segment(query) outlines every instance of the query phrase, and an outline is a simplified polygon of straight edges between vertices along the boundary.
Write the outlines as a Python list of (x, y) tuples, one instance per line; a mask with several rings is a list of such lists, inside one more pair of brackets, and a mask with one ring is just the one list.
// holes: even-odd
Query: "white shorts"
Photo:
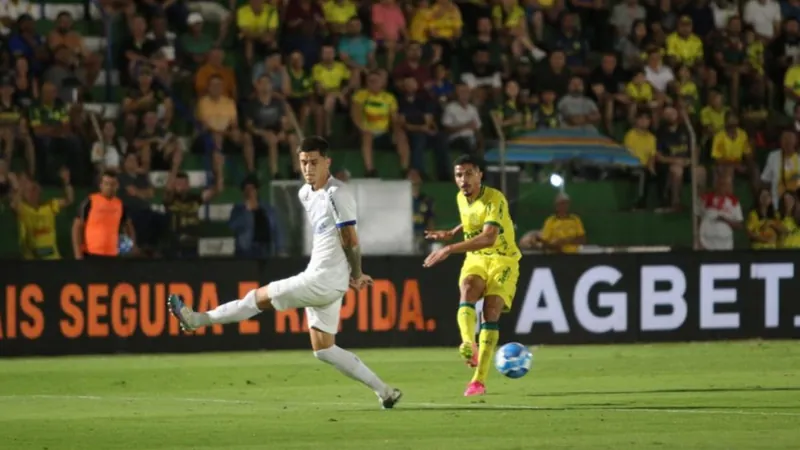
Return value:
[(305, 308), (309, 328), (314, 328), (333, 335), (338, 332), (341, 305), (345, 291), (331, 288), (320, 282), (309, 274), (304, 272), (295, 276), (268, 283), (268, 294), (274, 308), (279, 311), (295, 308)]

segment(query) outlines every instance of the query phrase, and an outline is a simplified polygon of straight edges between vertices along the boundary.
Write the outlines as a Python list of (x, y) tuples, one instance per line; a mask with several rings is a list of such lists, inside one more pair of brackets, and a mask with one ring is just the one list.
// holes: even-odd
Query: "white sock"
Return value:
[(256, 303), (256, 291), (252, 290), (247, 293), (243, 299), (231, 301), (220, 306), (203, 314), (208, 317), (210, 324), (223, 324), (239, 322), (253, 317), (261, 312)]
[(344, 374), (353, 379), (361, 382), (369, 387), (382, 399), (387, 397), (390, 393), (390, 387), (386, 384), (353, 353), (334, 345), (329, 348), (314, 352), (315, 357), (322, 361), (331, 364)]

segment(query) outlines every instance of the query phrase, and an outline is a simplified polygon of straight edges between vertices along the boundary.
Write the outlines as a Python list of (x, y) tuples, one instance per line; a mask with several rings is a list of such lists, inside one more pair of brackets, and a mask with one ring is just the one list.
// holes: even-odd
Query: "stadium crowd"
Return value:
[[(229, 4), (175, 0), (100, 1), (103, 11), (119, 24), (109, 52), (88, 45), (71, 12), (60, 12), (51, 31), (42, 34), (30, 12), (39, 5), (7, 0), (0, 9), (3, 28), (0, 87), (0, 196), (11, 202), (25, 231), (43, 225), (74, 199), (71, 184), (103, 186), (81, 204), (72, 235), (75, 257), (118, 254), (118, 228), (130, 220), (129, 234), (137, 250), (157, 248), (166, 235), (168, 255), (186, 257), (197, 256), (199, 209), (226, 188), (226, 160), (242, 158), (246, 172), (237, 182), (244, 193), (229, 217), (238, 255), (262, 257), (282, 252), (282, 238), (273, 209), (258, 198), (258, 186), (268, 180), (296, 178), (299, 168), (293, 149), (303, 131), (332, 138), (337, 146), (360, 148), (366, 177), (410, 177), (417, 187), (425, 179), (450, 180), (450, 151), (481, 153), (490, 141), (544, 128), (575, 127), (600, 131), (620, 140), (644, 165), (637, 209), (647, 209), (654, 190), (662, 211), (680, 211), (683, 186), (691, 178), (703, 194), (700, 237), (704, 248), (732, 248), (732, 230), (744, 227), (755, 247), (798, 246), (794, 195), (800, 187), (797, 135), (800, 129), (800, 1), (624, 0), (615, 4), (605, 0), (359, 0), (230, 0)], [(94, 88), (105, 69), (115, 69), (124, 94), (117, 100), (119, 115), (96, 121), (89, 105), (102, 101)], [(189, 154), (210, 155), (212, 177), (203, 192), (192, 190), (182, 164)], [(25, 258), (55, 258), (56, 236), (52, 230), (21, 241)], [(748, 180), (757, 203), (743, 216), (730, 188), (733, 178)], [(166, 215), (151, 209), (156, 193), (149, 175), (153, 170), (169, 174), (162, 197)], [(418, 231), (432, 222), (433, 204), (419, 197), (414, 203)], [(378, 173), (375, 151), (397, 152), (397, 173)], [(39, 184), (66, 186), (63, 199), (41, 203)], [(93, 212), (99, 202), (118, 209), (113, 221), (102, 226)], [(558, 244), (539, 238), (539, 245), (554, 251), (575, 251), (579, 235)], [(102, 27), (98, 13), (78, 19)], [(267, 176), (257, 176), (260, 157), (266, 157)], [(289, 167), (280, 167), (280, 152), (291, 154)], [(774, 127), (775, 117), (786, 117), (784, 130)], [(699, 165), (691, 164), (695, 148)], [(431, 152), (434, 166), (425, 163)]]

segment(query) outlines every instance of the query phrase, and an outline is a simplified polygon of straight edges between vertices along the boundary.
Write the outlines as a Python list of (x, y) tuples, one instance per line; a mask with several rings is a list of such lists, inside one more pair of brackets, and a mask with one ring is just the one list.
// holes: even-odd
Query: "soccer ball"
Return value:
[(119, 254), (122, 255), (128, 254), (132, 250), (133, 246), (133, 242), (130, 237), (124, 234), (120, 234), (119, 239)]
[(532, 364), (532, 354), (527, 347), (519, 343), (514, 342), (503, 345), (495, 354), (495, 366), (498, 371), (505, 376), (514, 379), (520, 378), (527, 374)]

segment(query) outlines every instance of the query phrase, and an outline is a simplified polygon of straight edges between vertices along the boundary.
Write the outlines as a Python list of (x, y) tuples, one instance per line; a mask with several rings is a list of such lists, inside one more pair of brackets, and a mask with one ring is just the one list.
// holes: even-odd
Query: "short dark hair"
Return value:
[(299, 147), (296, 152), (300, 153), (319, 152), (321, 156), (327, 156), (329, 149), (329, 144), (325, 138), (318, 136), (311, 136), (304, 139)]
[(251, 174), (251, 175), (246, 176), (243, 180), (240, 185), (240, 189), (243, 190), (249, 185), (255, 186), (255, 190), (260, 188), (260, 184), (258, 179), (257, 176)]
[(115, 179), (117, 178), (117, 173), (115, 170), (109, 169), (107, 169), (102, 172), (102, 177), (109, 177)]
[(471, 154), (462, 154), (454, 160), (453, 164), (454, 166), (463, 165), (468, 165), (466, 164), (472, 165), (483, 172), (484, 164), (483, 160), (478, 157)]
[(181, 171), (176, 174), (176, 179), (184, 179), (188, 180), (189, 178), (187, 172)]

